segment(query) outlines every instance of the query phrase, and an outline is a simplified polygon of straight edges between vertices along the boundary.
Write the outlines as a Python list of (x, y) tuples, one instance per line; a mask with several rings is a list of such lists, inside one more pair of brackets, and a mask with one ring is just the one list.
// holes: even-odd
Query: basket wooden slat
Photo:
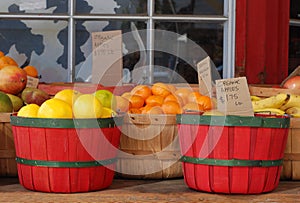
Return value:
[(281, 179), (284, 180), (300, 180), (300, 118), (291, 118), (291, 122), (289, 134), (286, 148), (285, 153), (283, 165), (283, 169), (281, 175)]
[(16, 177), (17, 175), (17, 167), (15, 159), (16, 156), (14, 144), (14, 140), (10, 123), (10, 113), (0, 113), (0, 176), (11, 177)]
[(132, 115), (125, 116), (122, 131), (120, 142), (120, 149), (121, 151), (118, 157), (117, 168), (118, 176), (123, 178), (144, 179), (163, 179), (174, 178), (183, 176), (181, 163), (179, 162), (180, 154), (180, 149), (177, 134), (176, 118), (175, 115), (149, 115), (130, 114)]

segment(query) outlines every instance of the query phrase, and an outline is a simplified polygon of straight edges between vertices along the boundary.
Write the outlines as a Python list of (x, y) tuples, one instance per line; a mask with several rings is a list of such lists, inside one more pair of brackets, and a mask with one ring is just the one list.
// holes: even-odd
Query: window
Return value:
[[(23, 0), (0, 1), (0, 50), (16, 59), (20, 66), (24, 66), (29, 63), (36, 66), (42, 76), (41, 82), (64, 82), (87, 81), (91, 72), (91, 65), (87, 60), (92, 51), (91, 38), (91, 33), (97, 31), (122, 30), (123, 34), (132, 32), (132, 24), (137, 28), (146, 50), (147, 63), (146, 68), (149, 73), (139, 82), (152, 83), (156, 81), (177, 82), (167, 70), (173, 70), (190, 83), (197, 83), (197, 78), (195, 74), (195, 65), (199, 59), (198, 52), (187, 44), (187, 39), (203, 49), (208, 56), (212, 59), (223, 78), (234, 77), (235, 9), (235, 0), (109, 0), (70, 0), (66, 1), (56, 0), (41, 0), (37, 1)], [(131, 43), (137, 40), (133, 37), (122, 41), (127, 52), (123, 53), (123, 66), (132, 72), (141, 56), (137, 42)], [(172, 41), (162, 42), (163, 36), (159, 36), (159, 31), (166, 31), (176, 34), (177, 38)], [(86, 75), (84, 78), (78, 77), (77, 73), (85, 68)], [(162, 43), (170, 45), (171, 46), (160, 50)], [(168, 49), (176, 51), (169, 53)], [(181, 59), (183, 53), (185, 57)], [(34, 2), (32, 7), (30, 3)]]
[(290, 29), (289, 34), (290, 32), (289, 41), (289, 73), (290, 73), (296, 68), (299, 66), (300, 66), (300, 2), (297, 0), (291, 0), (290, 3)]

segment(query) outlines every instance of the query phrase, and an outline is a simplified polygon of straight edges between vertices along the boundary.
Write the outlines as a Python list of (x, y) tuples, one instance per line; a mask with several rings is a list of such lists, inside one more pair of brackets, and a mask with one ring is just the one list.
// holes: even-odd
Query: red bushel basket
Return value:
[(119, 117), (98, 119), (58, 119), (36, 118), (29, 118), (19, 117), (12, 115), (11, 122), (15, 144), (19, 183), (27, 189), (35, 191), (65, 193), (83, 192), (99, 190), (109, 187), (111, 185), (114, 175), (114, 170), (121, 132), (118, 127), (122, 124), (123, 118)]
[(256, 116), (252, 117), (232, 116), (205, 116), (189, 114), (177, 115), (180, 144), (182, 156), (181, 161), (183, 162), (184, 180), (188, 187), (200, 191), (215, 193), (238, 194), (255, 194), (269, 192), (273, 190), (278, 186), (288, 134), (290, 120), (289, 117), (264, 117)]

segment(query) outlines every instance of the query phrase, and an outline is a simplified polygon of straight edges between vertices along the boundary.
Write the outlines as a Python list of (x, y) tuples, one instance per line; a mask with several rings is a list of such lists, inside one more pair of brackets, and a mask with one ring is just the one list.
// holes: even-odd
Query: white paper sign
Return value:
[(123, 66), (122, 59), (122, 32), (119, 30), (115, 31), (99, 32), (92, 32), (93, 53), (92, 58), (93, 56), (92, 73), (92, 83), (96, 84), (100, 84), (106, 86), (116, 86), (123, 82), (122, 81)]
[(222, 112), (227, 115), (253, 116), (254, 116), (254, 114), (251, 100), (248, 86), (247, 82), (246, 77), (241, 77), (237, 78), (225, 79), (220, 80), (216, 80), (216, 86), (217, 102), (218, 110)]
[(211, 61), (210, 57), (207, 57), (201, 61), (197, 64), (197, 68), (199, 85), (199, 92), (203, 95), (209, 96), (212, 97), (212, 84), (211, 67)]
[(39, 79), (38, 78), (30, 77), (32, 76), (27, 76), (27, 80), (26, 87), (28, 87), (37, 88), (39, 83)]

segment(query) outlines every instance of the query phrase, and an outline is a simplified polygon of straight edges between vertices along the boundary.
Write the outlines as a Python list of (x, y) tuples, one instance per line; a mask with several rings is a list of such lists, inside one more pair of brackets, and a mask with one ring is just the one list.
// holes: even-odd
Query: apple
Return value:
[(290, 78), (284, 83), (283, 87), (289, 89), (300, 89), (300, 75), (296, 75), (298, 76), (294, 76)]
[(111, 108), (111, 109), (115, 110), (116, 106), (116, 99), (113, 93), (108, 90), (97, 90), (94, 94), (95, 96), (101, 103), (104, 107)]

